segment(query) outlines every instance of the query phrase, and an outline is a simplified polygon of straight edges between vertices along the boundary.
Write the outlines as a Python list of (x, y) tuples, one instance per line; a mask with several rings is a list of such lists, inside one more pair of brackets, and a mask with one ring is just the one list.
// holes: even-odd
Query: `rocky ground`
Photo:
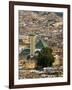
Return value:
[[(49, 78), (58, 77), (62, 77), (63, 75), (63, 68), (58, 67), (54, 67), (54, 69), (53, 67), (49, 67), (40, 69), (38, 69), (32, 68), (34, 69), (30, 68), (25, 67), (27, 68), (25, 68), (24, 64), (22, 62), (24, 61), (21, 61), (21, 63), (19, 63), (19, 79), (29, 78), (33, 78), (31, 79), (36, 78), (44, 78), (48, 77)], [(50, 69), (51, 68), (52, 68), (52, 70)]]
[(33, 78), (31, 79), (36, 78), (44, 78), (48, 77), (49, 78), (58, 77), (62, 77), (62, 74), (58, 74), (61, 72), (59, 72), (52, 74), (51, 74), (47, 72), (36, 70), (19, 70), (19, 79), (29, 78)]

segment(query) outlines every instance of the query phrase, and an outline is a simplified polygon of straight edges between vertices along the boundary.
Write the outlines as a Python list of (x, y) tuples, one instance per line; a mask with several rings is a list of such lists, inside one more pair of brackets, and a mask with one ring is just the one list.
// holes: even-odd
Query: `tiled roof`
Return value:
[(41, 38), (36, 45), (36, 48), (41, 49), (45, 47), (48, 47), (47, 43), (43, 40)]

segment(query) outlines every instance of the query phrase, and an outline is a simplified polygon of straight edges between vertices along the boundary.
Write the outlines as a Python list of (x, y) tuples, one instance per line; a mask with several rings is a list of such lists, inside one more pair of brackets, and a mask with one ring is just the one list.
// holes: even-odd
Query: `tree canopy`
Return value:
[(47, 47), (46, 48), (42, 48), (42, 50), (40, 51), (35, 52), (39, 55), (36, 56), (37, 61), (37, 65), (43, 67), (45, 67), (50, 66), (48, 67), (52, 66), (53, 61), (54, 63), (54, 58), (52, 54), (52, 49)]

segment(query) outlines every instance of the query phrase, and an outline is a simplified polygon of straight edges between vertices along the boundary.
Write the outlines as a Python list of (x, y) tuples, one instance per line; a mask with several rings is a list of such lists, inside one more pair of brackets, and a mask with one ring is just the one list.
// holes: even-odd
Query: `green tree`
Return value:
[(37, 64), (38, 66), (45, 67), (50, 66), (48, 67), (52, 66), (53, 61), (54, 63), (54, 58), (52, 54), (52, 49), (47, 47), (46, 48), (42, 48), (42, 49), (43, 50), (39, 51), (36, 52), (37, 56), (36, 55)]

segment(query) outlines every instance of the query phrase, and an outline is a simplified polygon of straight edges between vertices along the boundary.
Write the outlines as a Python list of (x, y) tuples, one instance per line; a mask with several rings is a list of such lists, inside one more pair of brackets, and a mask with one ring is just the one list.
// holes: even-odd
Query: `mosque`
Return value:
[(24, 56), (27, 57), (29, 54), (31, 58), (32, 57), (34, 56), (36, 51), (40, 51), (42, 48), (47, 47), (48, 47), (47, 43), (41, 38), (38, 38), (38, 41), (36, 41), (37, 37), (34, 33), (30, 33), (29, 35), (30, 41), (30, 48), (26, 48), (22, 51)]
[[(28, 48), (24, 48), (22, 52), (22, 54), (25, 56), (23, 57), (27, 59), (28, 55), (31, 59), (32, 58), (35, 56), (35, 52), (38, 51), (39, 51), (43, 48), (49, 47), (48, 46), (48, 45), (42, 38), (38, 38), (38, 41), (35, 40), (37, 40), (37, 36), (33, 33), (30, 33), (29, 36), (30, 43), (30, 47)], [(59, 56), (57, 55), (55, 55), (55, 59), (56, 58), (54, 63), (52, 64), (55, 66), (60, 64)]]

